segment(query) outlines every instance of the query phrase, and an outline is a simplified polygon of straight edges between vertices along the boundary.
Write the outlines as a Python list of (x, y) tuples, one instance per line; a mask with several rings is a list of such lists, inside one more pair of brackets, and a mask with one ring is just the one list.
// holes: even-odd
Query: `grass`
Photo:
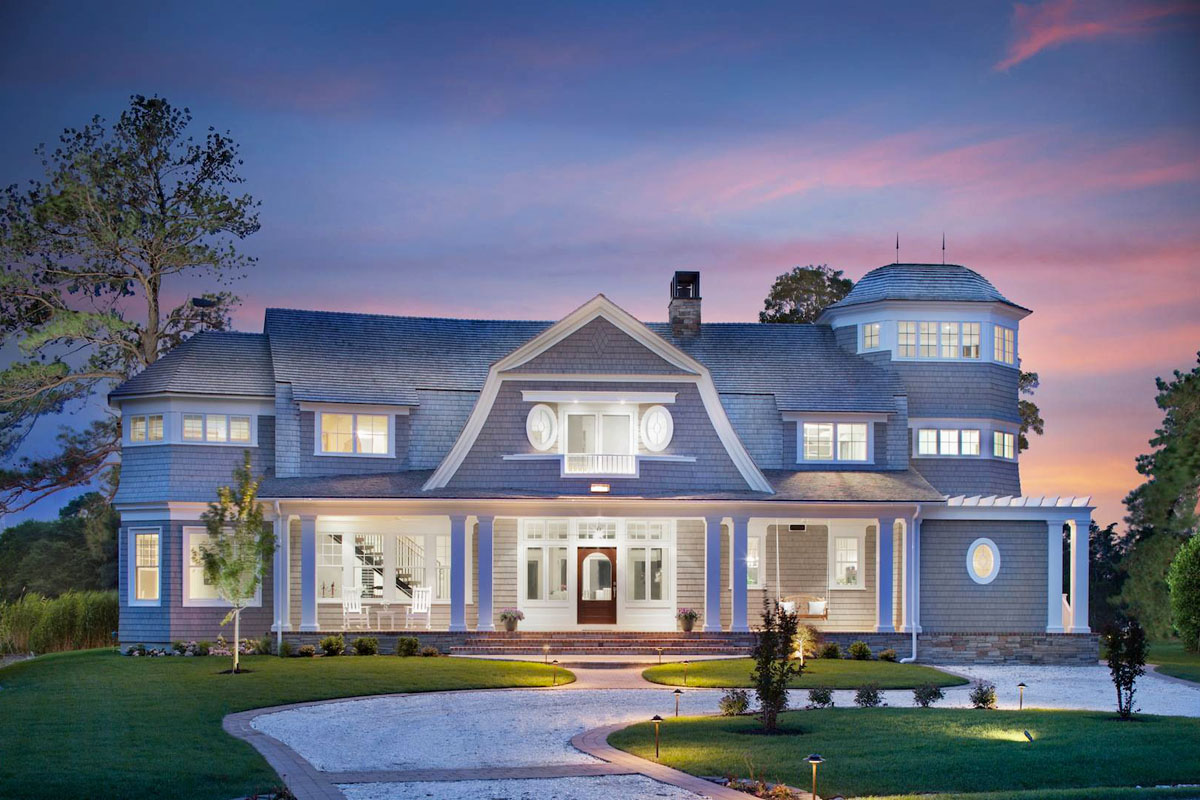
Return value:
[[(1120, 722), (1110, 713), (1063, 711), (987, 711), (943, 709), (888, 708), (882, 709), (834, 709), (790, 712), (780, 717), (787, 736), (750, 735), (759, 724), (751, 717), (668, 718), (662, 727), (662, 763), (698, 775), (749, 775), (802, 788), (811, 786), (811, 771), (803, 756), (818, 751), (827, 761), (820, 767), (818, 792), (825, 796), (897, 795), (907, 792), (934, 792), (983, 798), (1085, 798), (1150, 796), (1131, 792), (1132, 787), (1200, 781), (1200, 718), (1140, 716), (1133, 722)], [(645, 758), (653, 758), (653, 728), (646, 722), (610, 734), (610, 744)], [(1200, 791), (1194, 788), (1177, 793), (1196, 798)], [(1035, 737), (1032, 743), (1024, 738), (1025, 729)]]
[[(145, 797), (149, 795), (226, 800), (278, 786), (281, 780), (251, 746), (224, 733), (220, 722), (227, 713), (287, 703), (361, 695), (458, 689), (543, 686), (551, 684), (551, 668), (540, 664), (451, 658), (403, 658), (392, 656), (288, 659), (266, 656), (244, 656), (241, 664), (252, 672), (234, 676), (217, 674), (231, 665), (228, 658), (129, 658), (108, 649), (52, 654), (0, 668), (0, 797), (43, 798), (80, 797)], [(560, 669), (558, 681), (573, 680), (571, 673)]]
[[(803, 674), (791, 683), (792, 688), (824, 687), (834, 689), (855, 689), (873, 681), (884, 689), (906, 689), (925, 683), (932, 683), (941, 687), (964, 685), (969, 681), (926, 666), (879, 661), (860, 661), (840, 659), (807, 659)], [(750, 658), (700, 661), (691, 663), (687, 669), (687, 686), (706, 688), (751, 687), (750, 677), (754, 663)], [(654, 683), (676, 686), (684, 685), (682, 663), (670, 663), (651, 667), (643, 671), (643, 677)]]
[(1200, 653), (1190, 653), (1185, 651), (1181, 642), (1176, 641), (1151, 644), (1147, 662), (1157, 665), (1159, 673), (1191, 681), (1200, 683)]

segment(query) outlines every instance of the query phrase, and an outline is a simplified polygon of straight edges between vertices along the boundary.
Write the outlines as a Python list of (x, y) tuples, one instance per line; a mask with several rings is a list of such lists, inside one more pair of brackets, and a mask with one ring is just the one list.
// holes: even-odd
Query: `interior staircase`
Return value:
[[(553, 659), (565, 656), (624, 655), (657, 657), (660, 650), (663, 657), (693, 656), (748, 655), (754, 643), (754, 635), (746, 633), (643, 632), (597, 630), (593, 631), (553, 632), (520, 631), (511, 633), (502, 631), (471, 634), (449, 649), (452, 654), (471, 655), (547, 655)], [(550, 652), (543, 650), (548, 644)]]

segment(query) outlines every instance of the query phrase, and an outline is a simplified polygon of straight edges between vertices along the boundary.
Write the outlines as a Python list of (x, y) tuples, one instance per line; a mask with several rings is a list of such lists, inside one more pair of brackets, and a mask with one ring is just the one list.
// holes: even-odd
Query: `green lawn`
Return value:
[[(253, 672), (234, 676), (216, 674), (230, 667), (230, 658), (130, 658), (106, 649), (47, 655), (0, 669), (0, 798), (164, 797), (227, 800), (279, 785), (278, 777), (250, 745), (227, 735), (221, 728), (222, 717), (232, 712), (287, 703), (358, 695), (457, 689), (543, 686), (551, 683), (551, 668), (540, 664), (481, 660), (386, 656), (291, 659), (263, 656), (242, 658), (243, 666)], [(559, 669), (559, 681), (574, 679), (569, 672)]]
[(1158, 672), (1191, 681), (1200, 683), (1200, 653), (1189, 653), (1185, 651), (1182, 644), (1177, 641), (1152, 644), (1150, 648), (1147, 661), (1158, 666)]
[[(825, 687), (835, 689), (853, 689), (875, 681), (882, 689), (899, 689), (912, 688), (925, 682), (944, 687), (967, 684), (966, 680), (926, 666), (879, 661), (808, 659), (802, 675), (790, 684), (795, 688)], [(753, 663), (750, 658), (700, 661), (691, 663), (687, 668), (687, 686), (707, 688), (749, 687)], [(676, 686), (684, 685), (683, 676), (684, 669), (681, 662), (652, 666), (642, 672), (643, 677), (651, 682)]]
[[(811, 771), (803, 756), (818, 751), (827, 761), (820, 767), (818, 791), (824, 796), (894, 795), (909, 792), (959, 793), (1004, 792), (998, 797), (1061, 798), (1142, 797), (1146, 793), (1107, 792), (1103, 789), (1176, 783), (1196, 783), (1200, 777), (1200, 718), (1141, 716), (1134, 722), (1120, 722), (1110, 713), (1062, 711), (986, 711), (943, 709), (886, 708), (882, 709), (837, 709), (790, 712), (782, 716), (784, 729), (801, 735), (767, 736), (748, 734), (759, 724), (752, 717), (666, 719), (661, 730), (662, 762), (697, 775), (749, 775), (802, 788), (810, 785)], [(653, 728), (646, 722), (611, 734), (610, 744), (645, 758), (653, 758)], [(1196, 798), (1200, 791), (1194, 788), (1176, 793)], [(1024, 739), (1024, 729), (1035, 737), (1032, 743)]]

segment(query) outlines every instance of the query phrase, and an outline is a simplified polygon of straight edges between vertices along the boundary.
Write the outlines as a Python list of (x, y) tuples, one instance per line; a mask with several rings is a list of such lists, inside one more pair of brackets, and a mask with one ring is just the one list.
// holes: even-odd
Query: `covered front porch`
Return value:
[(484, 632), (502, 630), (501, 610), (518, 609), (523, 615), (519, 631), (675, 632), (679, 608), (699, 611), (696, 632), (748, 633), (765, 597), (791, 604), (805, 622), (830, 632), (890, 633), (910, 630), (913, 623), (913, 507), (835, 508), (812, 505), (779, 510), (778, 517), (740, 504), (662, 503), (614, 500), (477, 505), (478, 513), (457, 513), (463, 507), (417, 508), (405, 504), (293, 503), (278, 507), (274, 629), (290, 632)]

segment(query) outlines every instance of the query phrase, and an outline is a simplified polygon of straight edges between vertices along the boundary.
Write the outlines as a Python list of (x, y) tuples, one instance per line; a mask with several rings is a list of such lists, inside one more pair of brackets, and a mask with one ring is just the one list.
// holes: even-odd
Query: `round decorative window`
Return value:
[(1000, 555), (996, 544), (988, 538), (979, 538), (972, 543), (968, 550), (966, 562), (969, 575), (977, 584), (988, 584), (994, 580), (1000, 567)]
[(670, 443), (673, 436), (673, 419), (669, 411), (661, 405), (657, 405), (648, 409), (642, 416), (640, 427), (642, 440), (646, 449), (652, 452), (662, 452)]
[(553, 447), (557, 439), (558, 427), (557, 416), (555, 412), (550, 406), (543, 404), (538, 404), (531, 409), (527, 417), (526, 426), (527, 437), (531, 445), (538, 451), (545, 451)]

